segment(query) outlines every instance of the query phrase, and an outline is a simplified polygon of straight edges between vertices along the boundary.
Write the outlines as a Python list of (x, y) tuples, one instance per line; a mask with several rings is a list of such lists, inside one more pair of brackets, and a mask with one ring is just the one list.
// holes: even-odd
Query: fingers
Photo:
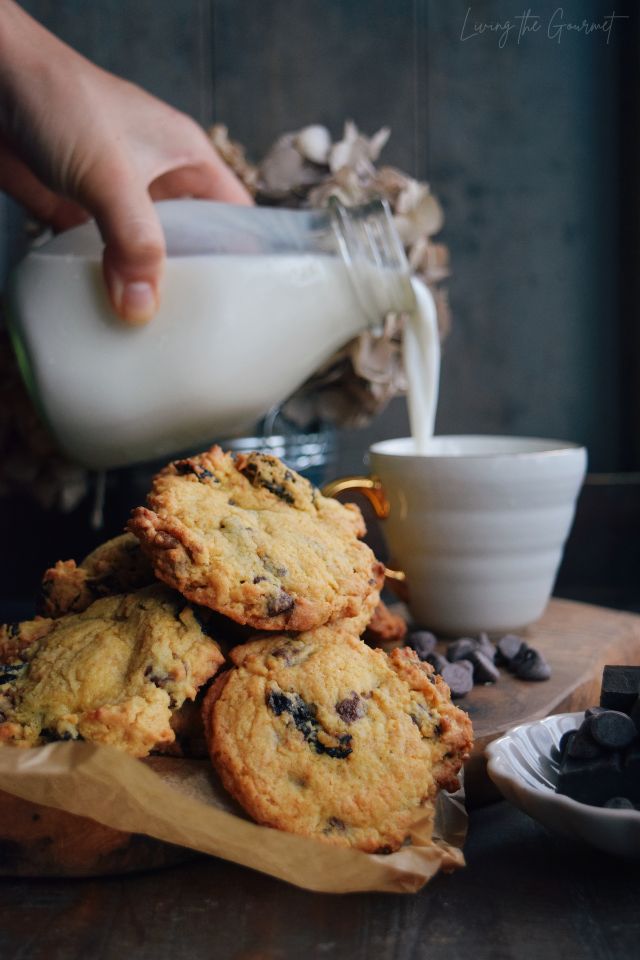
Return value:
[(253, 204), (251, 196), (227, 167), (221, 164), (221, 169), (208, 163), (200, 166), (187, 166), (170, 170), (154, 180), (150, 186), (151, 197), (158, 200), (184, 196), (245, 205)]
[(122, 173), (107, 168), (96, 173), (90, 178), (91, 194), (83, 198), (87, 207), (94, 215), (104, 241), (103, 271), (109, 297), (115, 312), (128, 323), (138, 325), (146, 323), (156, 313), (159, 302), (165, 247), (163, 232), (146, 185), (129, 171)]
[(34, 217), (48, 224), (56, 231), (62, 231), (86, 221), (87, 214), (80, 205), (58, 195), (45, 186), (15, 154), (15, 153), (0, 140), (0, 190), (5, 191), (26, 208)]

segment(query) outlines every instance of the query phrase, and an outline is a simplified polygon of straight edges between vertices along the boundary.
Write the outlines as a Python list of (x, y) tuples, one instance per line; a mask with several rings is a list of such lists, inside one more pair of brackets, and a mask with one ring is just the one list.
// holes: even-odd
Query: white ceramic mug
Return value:
[[(395, 439), (374, 444), (369, 451), (373, 476), (364, 480), (365, 490), (380, 516), (386, 516), (385, 532), (394, 565), (399, 566), (406, 575), (411, 613), (416, 623), (446, 636), (515, 630), (530, 624), (542, 614), (550, 596), (574, 514), (576, 499), (586, 471), (586, 449), (563, 441), (526, 438), (487, 436), (435, 436), (427, 454), (416, 454), (412, 439)], [(331, 484), (332, 490), (362, 487), (363, 478), (349, 478)]]

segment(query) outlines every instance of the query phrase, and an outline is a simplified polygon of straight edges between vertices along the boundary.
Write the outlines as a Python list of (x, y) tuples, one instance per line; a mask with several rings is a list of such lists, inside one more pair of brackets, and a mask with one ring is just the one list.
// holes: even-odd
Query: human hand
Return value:
[(188, 196), (245, 204), (252, 202), (248, 193), (218, 155), (201, 128), (193, 120), (134, 85), (101, 70), (53, 36), (9, 0), (0, 0), (0, 188), (13, 196), (33, 214), (56, 229), (66, 229), (93, 215), (105, 242), (103, 272), (110, 300), (117, 314), (132, 325), (147, 322), (158, 308), (165, 250), (163, 234), (152, 200)]

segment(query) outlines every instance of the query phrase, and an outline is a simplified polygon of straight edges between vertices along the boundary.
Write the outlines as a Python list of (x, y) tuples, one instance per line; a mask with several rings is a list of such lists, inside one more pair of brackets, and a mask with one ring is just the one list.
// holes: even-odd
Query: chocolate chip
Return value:
[(265, 582), (269, 579), (265, 576), (255, 576), (252, 581), (253, 585), (257, 584), (261, 582)]
[(357, 693), (353, 691), (350, 696), (336, 703), (335, 709), (338, 714), (345, 723), (350, 724), (363, 717), (366, 711), (365, 704)]
[(473, 666), (473, 675), (474, 683), (480, 684), (491, 683), (495, 683), (500, 677), (500, 671), (495, 665), (492, 659), (479, 650), (470, 653), (468, 658)]
[(636, 727), (632, 719), (625, 713), (609, 710), (590, 717), (588, 721), (588, 729), (595, 742), (606, 749), (613, 750), (624, 749), (632, 743), (637, 735)]
[(432, 652), (422, 659), (431, 665), (436, 673), (442, 675), (443, 671), (449, 663), (447, 659), (441, 655), (435, 652)]
[(18, 679), (25, 670), (27, 666), (27, 662), (16, 662), (18, 663), (4, 664), (0, 664), (0, 685), (4, 684), (11, 683)]
[(177, 474), (182, 476), (191, 474), (196, 476), (200, 483), (210, 479), (219, 484), (219, 481), (212, 472), (198, 464), (188, 459), (173, 462), (173, 466)]
[(496, 657), (496, 663), (504, 665), (509, 665), (512, 660), (517, 656), (521, 649), (525, 644), (521, 637), (514, 635), (505, 635), (497, 642)]
[(577, 728), (572, 730), (567, 730), (561, 737), (557, 747), (557, 753), (561, 759), (564, 756), (572, 739), (577, 732)]
[[(291, 504), (295, 503), (295, 498), (287, 488), (282, 484), (276, 482), (261, 474), (258, 465), (254, 462), (249, 460), (240, 471), (249, 481), (254, 486), (260, 486), (266, 489), (284, 502)], [(285, 479), (288, 479), (285, 472)]]
[(437, 644), (437, 640), (434, 634), (425, 630), (411, 631), (407, 639), (406, 644), (417, 653), (418, 657), (422, 660), (426, 660), (429, 654), (434, 652)]
[(266, 699), (267, 705), (277, 717), (286, 713), (290, 715), (296, 727), (310, 746), (319, 754), (324, 754), (335, 759), (344, 759), (352, 753), (351, 741), (352, 737), (347, 734), (337, 737), (333, 737), (324, 730), (316, 718), (317, 710), (316, 705), (307, 703), (297, 694), (287, 694), (271, 690)]
[(268, 694), (267, 700), (267, 704), (269, 708), (276, 716), (280, 716), (283, 712), (291, 710), (291, 700), (286, 694), (273, 691)]
[(549, 679), (551, 675), (551, 670), (548, 664), (541, 654), (534, 649), (525, 646), (525, 649), (519, 652), (509, 665), (517, 677), (524, 680), (533, 681), (544, 681)]
[(14, 639), (20, 635), (20, 622), (14, 622), (9, 624), (7, 628), (9, 636)]
[(460, 660), (469, 658), (469, 655), (477, 650), (479, 645), (476, 639), (468, 637), (463, 637), (448, 644), (446, 652), (447, 659), (451, 662), (455, 662)]
[(595, 742), (587, 730), (581, 728), (569, 742), (566, 751), (566, 756), (574, 759), (587, 760), (591, 760), (601, 756), (603, 752), (601, 747)]
[(481, 652), (495, 663), (496, 652), (496, 648), (489, 638), (488, 634), (485, 631), (479, 634), (478, 643), (478, 647), (480, 652)]
[(326, 831), (334, 831), (343, 832), (347, 829), (344, 821), (339, 818), (333, 816), (329, 818), (328, 817)]
[(146, 667), (143, 675), (153, 684), (160, 689), (164, 689), (167, 683), (170, 679), (168, 674), (158, 674), (154, 672), (154, 668), (151, 664)]
[(602, 754), (596, 758), (588, 760), (566, 756), (561, 765), (556, 789), (558, 793), (566, 795), (581, 802), (599, 806), (620, 792), (620, 780), (622, 772), (618, 754)]
[(267, 555), (263, 555), (261, 558), (262, 563), (266, 570), (274, 576), (280, 578), (287, 576), (288, 571), (287, 567), (273, 560)]
[(594, 706), (586, 708), (585, 713), (585, 719), (589, 719), (592, 717), (596, 716), (601, 713), (606, 712), (606, 708), (601, 707), (597, 706)]
[(284, 590), (280, 590), (276, 595), (269, 596), (267, 600), (267, 610), (268, 616), (274, 617), (291, 611), (295, 605), (295, 599)]
[(463, 697), (469, 693), (473, 687), (473, 666), (470, 661), (462, 659), (453, 663), (447, 662), (442, 671), (443, 678), (450, 688), (452, 699)]
[(43, 729), (40, 734), (40, 738), (46, 742), (63, 742), (75, 740), (82, 740), (83, 738), (79, 736), (75, 737), (69, 732), (59, 733), (57, 731), (50, 729)]

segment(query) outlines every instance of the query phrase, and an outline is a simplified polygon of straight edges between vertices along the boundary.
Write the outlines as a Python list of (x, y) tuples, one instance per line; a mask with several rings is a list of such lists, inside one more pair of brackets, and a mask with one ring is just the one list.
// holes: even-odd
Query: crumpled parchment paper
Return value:
[[(29, 750), (0, 746), (0, 790), (22, 799), (86, 817), (123, 832), (146, 835), (244, 865), (309, 890), (336, 893), (363, 891), (416, 892), (437, 873), (465, 865), (461, 849), (466, 831), (466, 815), (459, 797), (441, 794), (436, 806), (433, 836), (431, 840), (431, 814), (427, 810), (411, 831), (412, 842), (391, 855), (367, 854), (354, 849), (337, 847), (255, 824), (246, 817), (220, 785), (209, 762), (156, 757), (141, 762), (111, 747), (86, 743), (57, 743)], [(10, 825), (3, 823), (3, 835), (10, 831)]]

